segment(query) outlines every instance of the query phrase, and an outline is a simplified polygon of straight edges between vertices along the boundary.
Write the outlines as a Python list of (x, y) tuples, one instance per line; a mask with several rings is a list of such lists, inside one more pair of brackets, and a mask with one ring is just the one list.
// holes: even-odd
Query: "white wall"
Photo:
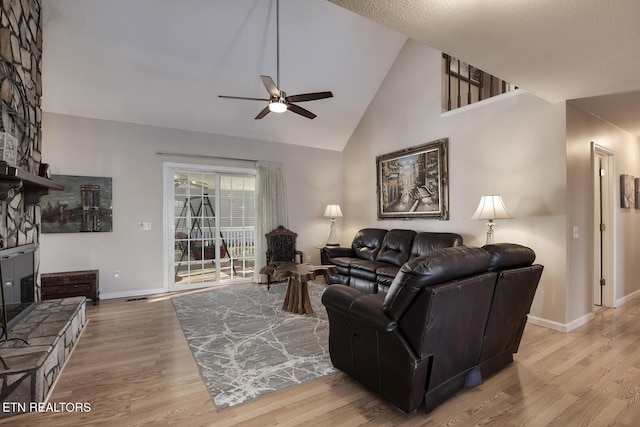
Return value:
[[(514, 242), (529, 246), (537, 252), (537, 259), (545, 268), (531, 312), (540, 322), (560, 328), (566, 323), (566, 254), (567, 240), (566, 207), (566, 144), (564, 103), (551, 104), (521, 91), (477, 108), (472, 107), (455, 113), (441, 114), (441, 53), (410, 39), (405, 45), (370, 106), (344, 150), (344, 214), (343, 243), (348, 243), (358, 229), (365, 227), (406, 228), (424, 231), (449, 231), (461, 233), (467, 245), (484, 245), (485, 222), (470, 220), (482, 195), (500, 193), (515, 219), (499, 221), (494, 235), (497, 242)], [(377, 220), (375, 158), (379, 155), (428, 142), (443, 137), (449, 138), (450, 221), (426, 220)]]
[[(244, 163), (156, 155), (157, 150), (165, 151), (257, 160), (281, 161), (285, 163), (289, 214), (289, 228), (298, 233), (298, 248), (304, 252), (306, 261), (319, 262), (319, 247), (326, 241), (329, 229), (329, 221), (322, 217), (326, 204), (342, 201), (342, 153), (263, 141), (199, 133), (163, 128), (45, 113), (43, 117), (43, 162), (50, 163), (53, 174), (99, 176), (113, 177), (113, 233), (95, 233), (43, 234), (41, 238), (41, 273), (86, 269), (100, 269), (101, 298), (140, 295), (161, 291), (163, 287), (163, 217), (163, 162), (193, 163), (229, 166), (248, 166)], [(137, 224), (142, 221), (152, 223), (152, 231), (140, 231)], [(113, 271), (121, 271), (120, 279), (113, 278)]]

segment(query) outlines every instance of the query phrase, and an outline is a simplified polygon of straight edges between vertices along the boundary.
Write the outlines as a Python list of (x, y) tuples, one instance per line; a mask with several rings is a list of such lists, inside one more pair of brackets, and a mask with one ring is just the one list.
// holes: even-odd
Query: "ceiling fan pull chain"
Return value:
[(276, 84), (279, 89), (280, 87), (280, 48), (279, 27), (280, 29), (279, 20), (279, 0), (276, 0), (276, 38), (277, 68), (277, 75)]

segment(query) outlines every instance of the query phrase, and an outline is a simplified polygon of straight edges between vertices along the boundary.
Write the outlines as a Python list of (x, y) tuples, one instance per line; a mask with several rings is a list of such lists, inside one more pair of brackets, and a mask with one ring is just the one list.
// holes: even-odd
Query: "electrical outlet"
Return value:
[(579, 237), (579, 228), (578, 226), (574, 226), (573, 229), (573, 237), (574, 239), (578, 239)]

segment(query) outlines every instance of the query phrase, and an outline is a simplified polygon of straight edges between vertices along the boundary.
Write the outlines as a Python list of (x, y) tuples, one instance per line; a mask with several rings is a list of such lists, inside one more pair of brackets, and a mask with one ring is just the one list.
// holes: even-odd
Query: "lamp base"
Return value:
[(339, 246), (339, 244), (337, 241), (336, 234), (334, 228), (336, 219), (332, 217), (331, 222), (331, 226), (329, 236), (325, 246)]
[(493, 235), (494, 229), (496, 224), (492, 221), (494, 220), (488, 220), (490, 221), (486, 223), (487, 227), (486, 238), (486, 245), (493, 244), (494, 242)]

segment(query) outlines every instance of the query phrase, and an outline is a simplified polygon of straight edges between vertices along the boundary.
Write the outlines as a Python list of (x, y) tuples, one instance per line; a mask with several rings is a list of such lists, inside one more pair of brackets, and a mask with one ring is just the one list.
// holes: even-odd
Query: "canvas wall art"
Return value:
[(41, 199), (42, 215), (42, 233), (108, 232), (112, 232), (112, 177), (100, 177), (65, 175), (52, 175), (52, 180), (65, 186), (63, 191), (52, 191)]
[(630, 175), (626, 174), (620, 174), (620, 188), (621, 204), (621, 208), (628, 209), (635, 206), (635, 198), (634, 177)]
[(379, 156), (376, 159), (377, 168), (378, 218), (382, 219), (397, 218), (431, 218), (445, 220), (449, 220), (448, 197), (448, 139), (444, 138), (432, 142)]

